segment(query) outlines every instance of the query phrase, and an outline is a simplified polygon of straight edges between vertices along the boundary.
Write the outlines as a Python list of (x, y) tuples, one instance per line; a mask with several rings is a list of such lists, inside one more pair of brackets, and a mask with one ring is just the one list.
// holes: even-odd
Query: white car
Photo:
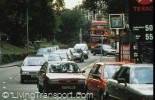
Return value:
[(80, 44), (75, 44), (74, 48), (76, 49), (80, 49), (78, 48), (82, 49), (82, 51), (84, 52), (84, 56), (87, 60), (89, 57), (88, 58), (89, 52), (87, 44), (83, 43), (78, 43)]
[(68, 55), (70, 60), (73, 61), (74, 61), (74, 57), (73, 54), (70, 49), (60, 49), (55, 51), (60, 52), (66, 52)]
[(68, 56), (67, 52), (63, 52), (59, 51), (55, 50), (57, 51), (52, 52), (52, 54), (59, 54), (62, 59), (62, 61), (70, 61), (69, 54)]
[(153, 100), (153, 64), (125, 64), (127, 65), (123, 65), (118, 72), (116, 72), (112, 78), (113, 79), (108, 79), (108, 81), (107, 81), (104, 93), (105, 94), (105, 98), (104, 100), (123, 100)]
[(46, 61), (48, 60), (44, 57), (42, 56), (29, 56), (27, 57), (26, 57), (21, 65), (20, 72), (21, 83), (24, 83), (25, 80), (36, 80), (37, 78), (37, 74), (41, 67), (45, 62)]

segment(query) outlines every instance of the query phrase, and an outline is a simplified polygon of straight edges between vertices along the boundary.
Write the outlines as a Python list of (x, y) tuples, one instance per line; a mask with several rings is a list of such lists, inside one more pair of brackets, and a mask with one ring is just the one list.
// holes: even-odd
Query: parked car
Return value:
[(67, 53), (68, 52), (62, 52), (55, 50), (57, 51), (51, 52), (54, 54), (59, 54), (63, 61), (70, 61), (70, 59)]
[(40, 69), (44, 62), (47, 61), (45, 57), (41, 56), (29, 56), (25, 58), (23, 62), (20, 66), (21, 67), (20, 70), (20, 79), (21, 83), (24, 83), (25, 80), (36, 80), (37, 78), (37, 73)]
[(153, 64), (126, 64), (128, 65), (123, 65), (118, 72), (117, 71), (111, 80), (110, 78), (107, 82), (105, 90), (105, 100), (117, 99), (118, 100), (153, 100)]
[(112, 48), (112, 46), (105, 44), (99, 44), (95, 46), (95, 47), (91, 49), (91, 53), (94, 55), (99, 54), (103, 54), (101, 55), (105, 56), (109, 54), (114, 55), (118, 53), (117, 50)]
[(60, 55), (58, 54), (51, 54), (43, 56), (49, 61), (62, 61), (62, 59)]
[(75, 62), (77, 60), (79, 60), (79, 62), (84, 62), (84, 55), (83, 51), (79, 48), (75, 48), (77, 49), (74, 48), (74, 52), (73, 54)]
[(64, 92), (62, 93), (71, 92), (81, 92), (85, 93), (85, 84), (86, 78), (83, 74), (83, 73), (74, 61), (47, 61), (49, 62), (45, 62), (41, 68), (38, 74), (38, 84), (37, 82), (38, 91), (42, 93), (42, 92), (49, 93), (59, 93)]
[(83, 43), (77, 43), (79, 44), (75, 44), (74, 48), (77, 49), (79, 48), (82, 49), (83, 53), (84, 51), (84, 56), (87, 60), (89, 58), (88, 54), (89, 56), (89, 52), (87, 44)]
[[(105, 86), (108, 78), (109, 80), (115, 73), (115, 72), (119, 70), (122, 64), (126, 64), (123, 62), (99, 62), (95, 64), (94, 65), (90, 71), (90, 73), (88, 75), (86, 84), (87, 86), (87, 92), (89, 93), (93, 93), (94, 98), (97, 97), (95, 98), (99, 98), (99, 100), (103, 100), (104, 95), (103, 95), (105, 88)], [(91, 99), (93, 98), (88, 98), (88, 100)]]

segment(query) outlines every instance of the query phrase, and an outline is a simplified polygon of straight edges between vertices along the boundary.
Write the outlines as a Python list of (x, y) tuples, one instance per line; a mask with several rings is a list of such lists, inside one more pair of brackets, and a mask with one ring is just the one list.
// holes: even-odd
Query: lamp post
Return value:
[[(103, 47), (101, 45), (101, 51), (100, 62), (101, 62), (103, 54)], [(101, 37), (101, 42), (103, 45), (103, 37)]]
[(27, 52), (29, 52), (29, 38), (28, 25), (28, 1), (30, 0), (26, 0), (26, 6), (27, 4), (26, 9), (26, 18), (27, 30), (26, 29), (27, 33)]
[(2, 45), (1, 38), (3, 34), (1, 32), (0, 35), (0, 65), (2, 62), (2, 51), (1, 53), (2, 49), (1, 51)]

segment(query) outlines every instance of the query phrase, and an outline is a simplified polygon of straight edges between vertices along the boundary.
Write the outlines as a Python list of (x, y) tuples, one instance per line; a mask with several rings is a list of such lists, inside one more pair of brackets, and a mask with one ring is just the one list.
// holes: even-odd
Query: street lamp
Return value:
[(27, 4), (26, 9), (26, 17), (27, 29), (27, 52), (29, 52), (29, 39), (28, 26), (28, 1), (30, 0), (26, 0), (26, 6)]
[[(103, 49), (102, 45), (101, 44), (101, 46), (101, 51), (100, 62), (101, 62), (103, 54), (103, 50), (102, 49)], [(101, 37), (101, 43), (102, 44), (104, 43), (103, 42), (104, 37)]]
[(1, 40), (3, 33), (0, 32), (0, 65), (2, 62), (2, 51), (1, 53), (2, 44)]

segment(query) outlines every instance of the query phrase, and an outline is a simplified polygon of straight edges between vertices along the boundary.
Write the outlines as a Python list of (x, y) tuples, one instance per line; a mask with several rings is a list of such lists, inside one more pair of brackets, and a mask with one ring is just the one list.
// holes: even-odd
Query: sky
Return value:
[(69, 9), (71, 9), (75, 7), (76, 5), (81, 4), (82, 0), (64, 0), (65, 2), (65, 7)]

